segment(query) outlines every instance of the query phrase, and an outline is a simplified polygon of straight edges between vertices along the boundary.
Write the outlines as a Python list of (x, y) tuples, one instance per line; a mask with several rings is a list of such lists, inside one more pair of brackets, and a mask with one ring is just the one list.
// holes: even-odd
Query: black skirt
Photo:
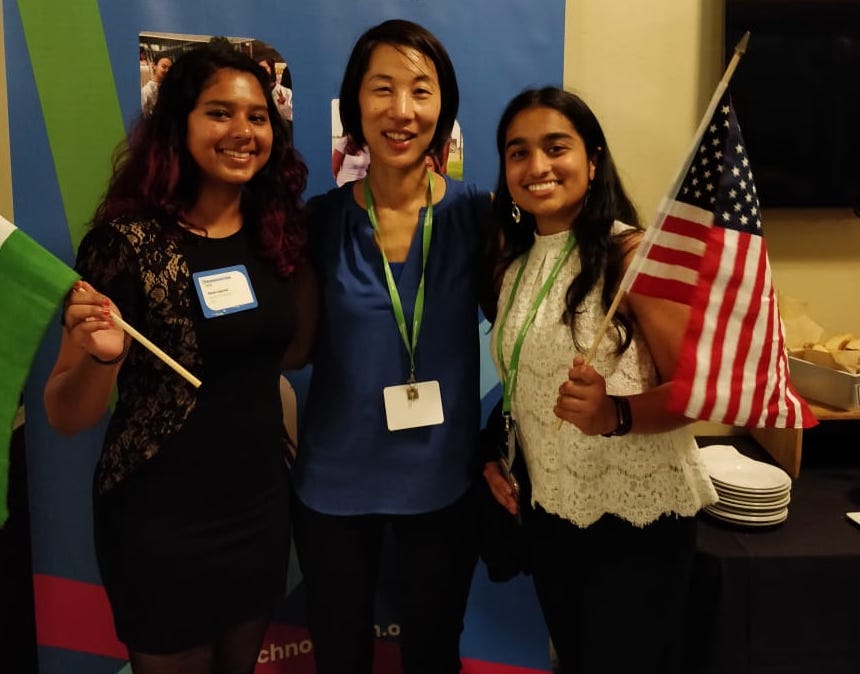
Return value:
[(228, 485), (212, 478), (209, 469), (188, 476), (188, 484), (182, 484), (174, 470), (176, 462), (167, 449), (109, 492), (94, 497), (95, 542), (99, 569), (112, 607), (117, 635), (132, 651), (155, 654), (173, 653), (213, 641), (228, 628), (250, 619), (269, 616), (285, 593), (289, 545), (289, 478), (284, 464), (253, 478), (230, 472)]

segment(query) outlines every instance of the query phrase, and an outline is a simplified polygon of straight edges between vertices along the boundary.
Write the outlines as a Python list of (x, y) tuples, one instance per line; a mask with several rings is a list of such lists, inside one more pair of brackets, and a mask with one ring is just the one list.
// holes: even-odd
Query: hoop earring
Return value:
[(520, 209), (516, 203), (516, 202), (512, 200), (512, 204), (511, 213), (512, 218), (516, 224), (519, 224), (521, 220), (521, 213)]

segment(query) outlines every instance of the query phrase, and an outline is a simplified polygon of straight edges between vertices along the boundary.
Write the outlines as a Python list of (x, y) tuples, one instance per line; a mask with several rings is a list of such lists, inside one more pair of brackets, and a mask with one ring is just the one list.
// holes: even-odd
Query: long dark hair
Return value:
[(216, 39), (180, 56), (168, 72), (160, 86), (157, 102), (150, 117), (141, 117), (132, 129), (127, 140), (119, 146), (114, 157), (114, 170), (105, 196), (95, 212), (92, 224), (95, 228), (116, 220), (158, 219), (169, 236), (177, 236), (182, 231), (176, 219), (195, 204), (200, 189), (200, 170), (187, 148), (187, 120), (200, 94), (218, 70), (227, 69), (248, 73), (258, 81), (266, 99), (273, 135), (271, 154), (267, 164), (243, 186), (241, 206), (246, 225), (254, 227), (262, 253), (273, 261), (280, 275), (289, 276), (303, 252), (305, 241), (304, 212), (301, 195), (306, 186), (307, 168), (300, 156), (292, 147), (271, 95), (268, 76), (263, 68), (224, 39)]
[[(584, 141), (587, 155), (596, 166), (583, 207), (570, 224), (577, 241), (577, 249), (582, 268), (568, 288), (562, 321), (570, 326), (577, 349), (584, 350), (577, 338), (576, 322), (584, 299), (603, 277), (601, 301), (604, 310), (609, 310), (620, 277), (625, 247), (621, 243), (627, 235), (612, 236), (613, 221), (619, 220), (634, 227), (631, 233), (641, 229), (638, 214), (624, 189), (608, 147), (604, 133), (595, 115), (580, 97), (557, 87), (524, 90), (511, 100), (505, 109), (498, 124), (496, 140), (499, 157), (499, 171), (493, 208), (495, 233), (491, 240), (495, 251), (491, 256), (491, 285), (497, 293), (504, 272), (512, 261), (530, 249), (534, 242), (536, 221), (530, 213), (521, 210), (520, 223), (515, 222), (512, 216), (513, 201), (506, 181), (505, 162), (505, 145), (508, 128), (516, 115), (527, 108), (542, 107), (558, 111), (568, 119)], [(622, 312), (616, 312), (612, 322), (617, 334), (618, 353), (623, 352), (629, 345), (632, 338), (632, 322)]]
[(354, 46), (345, 70), (340, 90), (339, 110), (344, 133), (350, 135), (360, 147), (366, 143), (361, 126), (361, 112), (359, 102), (359, 92), (362, 80), (367, 71), (373, 50), (380, 44), (412, 48), (424, 55), (434, 64), (439, 81), (441, 96), (441, 108), (434, 135), (427, 151), (431, 154), (441, 154), (445, 144), (449, 142), (459, 104), (459, 90), (454, 69), (447, 51), (438, 39), (426, 29), (416, 23), (399, 19), (393, 19), (374, 26), (361, 35)]

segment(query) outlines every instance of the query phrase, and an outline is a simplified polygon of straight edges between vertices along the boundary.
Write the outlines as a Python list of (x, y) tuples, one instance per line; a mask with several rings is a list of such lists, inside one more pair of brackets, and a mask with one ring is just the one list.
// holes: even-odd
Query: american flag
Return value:
[(737, 426), (794, 428), (814, 426), (817, 422), (803, 399), (794, 390), (790, 381), (783, 333), (762, 232), (758, 197), (741, 133), (729, 96), (725, 94), (717, 105), (675, 194), (661, 204), (659, 220), (648, 229), (621, 285), (623, 290), (674, 300), (690, 305), (690, 315), (675, 375), (669, 408), (690, 418), (714, 421)]

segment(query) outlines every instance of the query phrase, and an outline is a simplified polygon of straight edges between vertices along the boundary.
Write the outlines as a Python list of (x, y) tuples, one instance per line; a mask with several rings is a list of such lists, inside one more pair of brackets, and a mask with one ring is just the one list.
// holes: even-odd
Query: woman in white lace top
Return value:
[(521, 507), (530, 547), (533, 580), (563, 673), (619, 672), (664, 674), (674, 671), (695, 541), (695, 513), (717, 497), (699, 458), (688, 419), (668, 412), (665, 405), (687, 316), (684, 305), (634, 294), (624, 298), (590, 365), (584, 362), (642, 233), (636, 212), (623, 188), (598, 121), (581, 98), (557, 88), (524, 91), (510, 102), (499, 123), (497, 139), (501, 167), (494, 206), (500, 241), (495, 280), (499, 301), (490, 345), (502, 381), (508, 383), (508, 406), (531, 478), (531, 502), (518, 504), (496, 461), (487, 464), (484, 473), (496, 499), (514, 514)]

